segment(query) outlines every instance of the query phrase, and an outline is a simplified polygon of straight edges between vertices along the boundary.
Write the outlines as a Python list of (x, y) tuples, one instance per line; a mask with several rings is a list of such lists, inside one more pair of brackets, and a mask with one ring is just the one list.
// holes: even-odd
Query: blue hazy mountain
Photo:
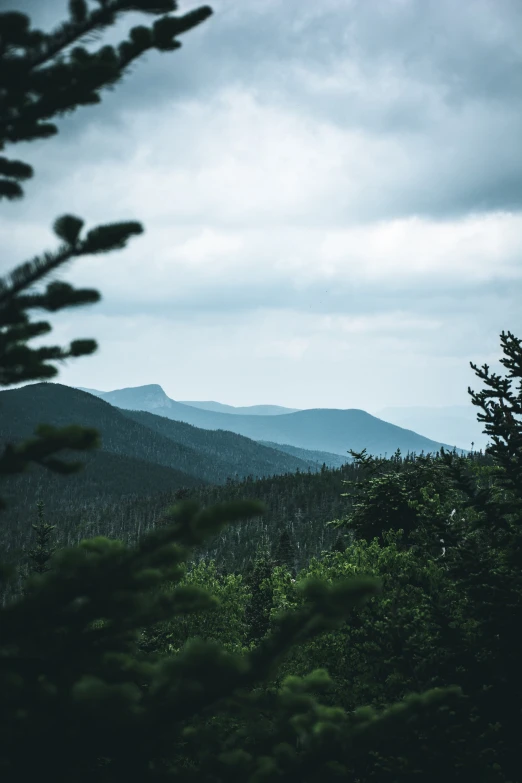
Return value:
[[(236, 415), (242, 414), (249, 415), (278, 415), (296, 412), (301, 409), (290, 408), (274, 405), (233, 406), (213, 401), (179, 401), (183, 404), (209, 411), (220, 412)], [(85, 388), (84, 391), (92, 391)]]
[(328, 452), (347, 457), (349, 448), (358, 452), (365, 448), (368, 454), (390, 456), (399, 448), (404, 456), (407, 452), (425, 453), (439, 451), (441, 446), (450, 451), (455, 445), (460, 454), (469, 450), (454, 442), (444, 442), (432, 440), (413, 431), (382, 420), (360, 409), (311, 409), (276, 415), (257, 415), (233, 414), (202, 409), (176, 401), (168, 397), (160, 385), (151, 384), (104, 392), (90, 389), (90, 393), (121, 409), (144, 411), (209, 430), (224, 430), (242, 435), (253, 440), (284, 444), (308, 450)]
[(354, 461), (351, 455), (344, 457), (338, 454), (334, 454), (329, 452), (316, 451), (304, 449), (286, 444), (280, 444), (267, 441), (256, 441), (260, 444), (286, 453), (304, 460), (314, 460), (320, 467), (325, 463), (327, 467), (334, 468), (338, 468), (347, 463)]

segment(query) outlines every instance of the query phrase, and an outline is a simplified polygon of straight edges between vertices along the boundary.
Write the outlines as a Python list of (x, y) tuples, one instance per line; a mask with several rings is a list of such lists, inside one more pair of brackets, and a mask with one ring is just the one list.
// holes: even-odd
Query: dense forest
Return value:
[[(445, 453), (434, 458), (410, 456), (403, 459), (398, 452), (392, 459), (377, 459), (360, 453), (353, 464), (314, 473), (301, 473), (178, 490), (170, 496), (159, 495), (105, 508), (91, 529), (71, 530), (65, 514), (63, 528), (45, 514), (45, 499), (35, 508), (32, 547), (26, 549), (6, 604), (16, 600), (31, 573), (53, 573), (53, 554), (60, 546), (77, 544), (81, 537), (103, 535), (135, 546), (152, 529), (171, 524), (173, 511), (181, 502), (194, 501), (206, 508), (247, 499), (263, 501), (265, 514), (237, 522), (192, 551), (179, 585), (210, 590), (219, 603), (205, 611), (158, 623), (142, 632), (139, 647), (146, 656), (159, 651), (168, 657), (177, 655), (194, 638), (217, 642), (233, 655), (254, 651), (276, 632), (279, 612), (302, 605), (295, 585), (313, 576), (331, 583), (351, 573), (378, 575), (386, 585), (381, 594), (356, 612), (355, 608), (340, 627), (301, 645), (282, 662), (264, 689), (263, 724), (254, 731), (249, 719), (223, 718), (209, 748), (183, 743), (175, 747), (177, 763), (188, 757), (207, 776), (221, 744), (233, 735), (245, 750), (258, 747), (257, 732), (273, 734), (275, 717), (270, 707), (287, 674), (306, 676), (314, 667), (328, 670), (334, 686), (320, 697), (323, 703), (355, 714), (363, 706), (380, 711), (416, 692), (456, 684), (464, 688), (469, 701), (452, 705), (451, 718), (421, 719), (403, 736), (378, 739), (374, 751), (352, 750), (348, 767), (357, 780), (392, 780), (387, 770), (399, 771), (408, 779), (421, 771), (428, 781), (452, 769), (456, 782), (473, 773), (485, 780), (508, 781), (515, 762), (508, 750), (518, 744), (506, 726), (490, 725), (507, 678), (494, 674), (498, 665), (512, 667), (509, 636), (498, 647), (510, 609), (499, 591), (498, 576), (488, 575), (493, 564), (506, 558), (494, 528), (487, 528), (488, 515), (499, 510), (509, 494), (502, 486), (500, 464), (491, 454), (473, 454), (465, 458)], [(197, 731), (209, 732), (208, 720), (202, 715)], [(488, 700), (482, 695), (485, 682), (494, 690)], [(104, 627), (101, 618), (93, 626)]]
[[(297, 472), (254, 479), (251, 475), (241, 480), (228, 479), (224, 485), (205, 485), (192, 481), (171, 492), (162, 491), (171, 477), (152, 466), (144, 473), (142, 464), (131, 473), (127, 472), (128, 464), (124, 463), (129, 484), (129, 494), (110, 493), (111, 481), (119, 481), (118, 462), (112, 455), (99, 453), (103, 458), (93, 480), (82, 484), (41, 469), (10, 478), (4, 482), (6, 501), (12, 498), (11, 507), (4, 512), (0, 543), (9, 562), (22, 564), (22, 574), (28, 563), (27, 552), (32, 549), (38, 502), (43, 504), (46, 520), (55, 527), (54, 540), (59, 547), (77, 544), (86, 536), (106, 535), (134, 545), (141, 535), (161, 524), (167, 509), (181, 498), (190, 498), (206, 506), (219, 502), (254, 499), (262, 502), (266, 509), (264, 515), (226, 529), (193, 554), (194, 561), (214, 559), (219, 571), (245, 570), (260, 550), (273, 549), (284, 531), (291, 535), (295, 549), (295, 569), (307, 567), (311, 558), (331, 549), (339, 540), (339, 532), (326, 523), (347, 518), (353, 508), (356, 486), (368, 477), (369, 468), (357, 460), (334, 470), (325, 466), (318, 472)], [(431, 463), (432, 459), (408, 454), (403, 459), (399, 453), (392, 458), (378, 460), (381, 472), (412, 473), (412, 466), (424, 462)], [(492, 457), (479, 452), (468, 455), (472, 466), (492, 466)], [(130, 491), (132, 483), (136, 484), (136, 475), (148, 484), (149, 493), (143, 495)], [(107, 497), (96, 497), (100, 490), (107, 492)], [(85, 470), (77, 474), (80, 480), (86, 474)], [(89, 465), (90, 454), (83, 459)]]

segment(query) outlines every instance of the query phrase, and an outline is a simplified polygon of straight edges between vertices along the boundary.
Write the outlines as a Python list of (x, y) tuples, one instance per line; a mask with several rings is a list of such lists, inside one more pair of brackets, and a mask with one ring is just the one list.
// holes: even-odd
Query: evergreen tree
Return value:
[(339, 533), (336, 540), (333, 545), (331, 549), (332, 552), (343, 552), (345, 551), (347, 546), (341, 533)]
[[(0, 774), (5, 783), (43, 777), (61, 783), (184, 781), (328, 781), (345, 777), (352, 754), (369, 753), (380, 734), (390, 743), (416, 720), (429, 724), (429, 716), (461, 696), (458, 688), (428, 691), (380, 713), (367, 708), (349, 718), (342, 710), (323, 707), (314, 695), (329, 687), (329, 678), (323, 669), (303, 678), (289, 678), (271, 699), (275, 719), (270, 727), (259, 726), (259, 706), (268, 694), (260, 687), (273, 673), (282, 656), (297, 643), (339, 626), (353, 607), (363, 603), (380, 589), (378, 580), (359, 576), (329, 586), (315, 578), (298, 585), (305, 602), (296, 612), (279, 615), (271, 632), (246, 656), (228, 653), (215, 642), (192, 639), (175, 656), (139, 650), (143, 632), (161, 622), (214, 606), (214, 599), (204, 590), (179, 584), (190, 551), (228, 524), (260, 516), (264, 508), (257, 502), (225, 503), (202, 510), (195, 501), (185, 501), (168, 510), (170, 524), (157, 529), (131, 548), (102, 536), (54, 553), (48, 571), (31, 575), (26, 596), (0, 610)], [(150, 48), (168, 52), (181, 46), (175, 38), (205, 20), (212, 12), (206, 6), (177, 18), (169, 14), (177, 8), (174, 0), (98, 0), (99, 9), (89, 11), (86, 0), (69, 0), (71, 19), (50, 35), (30, 28), (28, 16), (15, 12), (0, 14), (0, 145), (50, 136), (58, 131), (48, 120), (57, 114), (100, 101), (98, 91), (117, 82), (130, 63)], [(51, 282), (44, 293), (32, 293), (30, 288), (73, 257), (123, 248), (130, 237), (143, 231), (137, 222), (101, 225), (80, 238), (84, 221), (70, 214), (57, 219), (53, 230), (64, 243), (57, 252), (18, 267), (0, 286), (0, 382), (3, 386), (54, 377), (58, 371), (50, 362), (93, 353), (97, 345), (91, 340), (74, 341), (69, 348), (30, 348), (26, 342), (51, 330), (47, 322), (30, 322), (27, 311), (36, 307), (51, 312), (99, 300), (98, 291), (76, 289), (65, 283)], [(8, 444), (0, 460), (0, 472), (22, 472), (30, 461), (62, 473), (76, 471), (81, 464), (63, 462), (54, 455), (64, 449), (90, 449), (98, 444), (98, 432), (72, 426), (59, 430), (42, 424), (34, 439), (18, 446)], [(110, 26), (126, 10), (162, 15), (150, 28), (138, 26), (116, 50), (106, 45), (93, 55), (77, 45), (65, 58), (62, 52), (81, 38)], [(20, 181), (33, 175), (26, 163), (0, 158), (0, 195), (13, 200), (22, 196)], [(223, 741), (224, 714), (243, 717), (247, 724)], [(0, 570), (0, 582), (12, 575), (12, 568)], [(199, 718), (211, 718), (206, 730)]]
[(267, 633), (270, 623), (270, 613), (273, 603), (273, 597), (270, 580), (275, 564), (273, 559), (269, 553), (268, 547), (258, 549), (253, 562), (247, 570), (246, 582), (251, 592), (251, 597), (245, 612), (245, 618), (249, 628), (247, 635), (247, 644), (257, 644)]
[(281, 532), (278, 542), (273, 550), (272, 558), (273, 558), (274, 565), (286, 568), (291, 574), (294, 579), (296, 575), (296, 550), (291, 536), (287, 529), (286, 529)]
[(44, 506), (43, 501), (39, 501), (37, 505), (38, 523), (31, 525), (36, 534), (36, 547), (28, 551), (28, 556), (31, 562), (29, 569), (29, 573), (35, 573), (39, 574), (46, 573), (49, 569), (48, 562), (57, 547), (49, 545), (52, 536), (52, 532), (56, 527), (44, 521), (44, 514), (43, 510)]
[[(473, 512), (473, 523), (463, 529), (459, 526), (459, 542), (447, 554), (448, 574), (454, 579), (472, 607), (479, 637), (474, 668), (467, 675), (467, 690), (474, 694), (481, 719), (478, 725), (486, 737), (493, 734), (495, 743), (501, 750), (502, 766), (507, 780), (519, 780), (519, 727), (522, 714), (522, 680), (519, 631), (522, 624), (522, 422), (517, 417), (522, 416), (522, 341), (509, 332), (501, 332), (501, 344), (506, 356), (499, 361), (510, 371), (506, 379), (490, 373), (487, 364), (480, 369), (470, 361), (470, 366), (489, 388), (477, 393), (468, 388), (473, 403), (484, 411), (478, 414), (493, 442), (487, 450), (497, 463), (493, 481), (480, 486), (476, 476), (471, 473), (464, 459), (445, 455), (444, 459), (451, 471), (456, 484), (466, 496), (465, 508)], [(513, 379), (519, 383), (518, 394), (511, 391)]]
[[(357, 521), (359, 534), (365, 532), (364, 538), (385, 543), (389, 536), (385, 528), (404, 528), (405, 550), (417, 553), (420, 563), (429, 559), (442, 561), (454, 594), (458, 595), (465, 608), (458, 622), (447, 623), (447, 612), (442, 595), (438, 608), (440, 628), (448, 653), (448, 660), (432, 673), (438, 677), (443, 668), (455, 672), (470, 704), (469, 725), (473, 727), (469, 735), (465, 730), (459, 740), (461, 745), (478, 753), (484, 780), (519, 781), (519, 731), (522, 697), (519, 630), (522, 623), (522, 421), (522, 341), (509, 332), (501, 333), (501, 343), (506, 357), (499, 360), (510, 370), (507, 379), (489, 373), (489, 366), (470, 365), (489, 388), (478, 393), (468, 390), (474, 404), (485, 411), (477, 417), (484, 422), (494, 444), (486, 449), (495, 461), (493, 466), (476, 466), (469, 459), (441, 450), (440, 460), (431, 464), (425, 457), (409, 467), (410, 477), (385, 469), (385, 474), (377, 475), (383, 464), (356, 454), (369, 469), (371, 477), (358, 486), (358, 501), (349, 521)], [(462, 766), (462, 779), (473, 778), (470, 766)], [(510, 389), (514, 379), (520, 386), (517, 394)], [(397, 490), (388, 499), (384, 487)], [(345, 520), (335, 521), (334, 527), (345, 527)], [(463, 642), (460, 626), (468, 637), (468, 642)]]
[(390, 463), (367, 456), (364, 449), (361, 453), (351, 452), (369, 474), (364, 481), (343, 481), (352, 487), (351, 499), (353, 503), (352, 509), (340, 520), (335, 520), (328, 524), (335, 528), (348, 528), (357, 537), (370, 541), (376, 538), (383, 544), (385, 531), (402, 529), (405, 533), (402, 546), (409, 547), (417, 543), (419, 530), (422, 530), (422, 538), (428, 540), (430, 548), (438, 548), (442, 531), (446, 531), (447, 517), (459, 496), (459, 492), (454, 489), (447, 466), (440, 456), (434, 459), (422, 456), (405, 468), (399, 463), (400, 455), (396, 453)]
[[(52, 533), (56, 526), (51, 525), (44, 521), (44, 505), (43, 501), (37, 501), (37, 524), (33, 524), (32, 527), (36, 534), (36, 546), (27, 552), (28, 561), (20, 570), (21, 576), (25, 581), (31, 574), (40, 573), (46, 573), (49, 569), (48, 563), (57, 547), (51, 544)], [(26, 594), (25, 589), (22, 594)]]

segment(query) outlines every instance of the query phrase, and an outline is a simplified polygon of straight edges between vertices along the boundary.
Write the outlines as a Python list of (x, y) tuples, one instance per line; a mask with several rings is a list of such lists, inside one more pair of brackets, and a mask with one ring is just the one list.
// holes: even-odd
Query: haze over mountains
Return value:
[[(466, 405), (433, 407), (427, 406), (414, 406), (388, 407), (368, 412), (380, 419), (410, 430), (436, 441), (453, 442), (461, 448), (470, 448), (472, 442), (475, 450), (485, 449), (490, 438), (482, 432), (484, 424), (476, 420), (479, 409), (470, 404)], [(236, 407), (213, 401), (204, 402), (196, 401), (180, 401), (184, 404), (203, 409), (234, 414), (267, 415), (278, 415), (295, 412), (302, 409), (287, 408), (275, 405), (260, 405)]]
[(268, 415), (232, 413), (206, 409), (195, 405), (178, 402), (169, 398), (157, 383), (105, 392), (89, 388), (88, 392), (119, 408), (136, 411), (145, 411), (208, 430), (224, 430), (237, 433), (257, 441), (334, 453), (348, 459), (348, 449), (359, 451), (366, 447), (368, 454), (391, 456), (399, 447), (404, 456), (407, 452), (438, 452), (441, 446), (451, 450), (456, 443), (429, 439), (412, 431), (379, 419), (362, 410), (314, 409)]
[(479, 408), (470, 404), (466, 405), (437, 407), (421, 406), (399, 407), (387, 407), (374, 412), (374, 415), (399, 426), (421, 433), (426, 437), (455, 443), (464, 449), (470, 449), (472, 441), (476, 450), (485, 449), (490, 439), (483, 431), (485, 425), (477, 420), (477, 414), (483, 411)]
[(213, 401), (179, 401), (183, 404), (206, 410), (233, 414), (260, 415), (278, 415), (296, 412), (301, 409), (290, 408), (274, 405), (264, 405), (242, 406), (236, 407)]
[[(483, 431), (484, 425), (477, 420), (477, 414), (480, 410), (471, 404), (452, 406), (404, 406), (386, 407), (368, 412), (375, 417), (416, 433), (437, 442), (452, 443), (465, 450), (470, 449), (472, 442), (475, 450), (485, 449), (490, 439)], [(234, 406), (214, 401), (189, 401), (183, 400), (178, 403), (203, 410), (234, 415), (252, 415), (273, 416), (297, 412), (303, 409), (272, 405)], [(84, 391), (100, 396), (107, 393), (98, 390), (81, 387), (76, 387)]]
[[(291, 413), (301, 409), (287, 408), (282, 406), (272, 405), (258, 405), (238, 407), (221, 403), (214, 401), (178, 401), (182, 404), (210, 411), (234, 414), (265, 415), (279, 415), (285, 413)], [(106, 393), (94, 389), (83, 387), (74, 387), (80, 390), (99, 396)]]

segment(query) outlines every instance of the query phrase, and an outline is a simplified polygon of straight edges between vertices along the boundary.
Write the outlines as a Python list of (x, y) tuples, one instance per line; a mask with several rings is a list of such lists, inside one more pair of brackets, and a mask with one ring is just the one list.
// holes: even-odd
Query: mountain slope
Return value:
[(257, 441), (266, 441), (294, 446), (310, 450), (331, 452), (346, 457), (349, 448), (359, 452), (365, 447), (368, 454), (391, 456), (399, 447), (404, 456), (407, 452), (437, 452), (442, 445), (450, 451), (454, 444), (441, 443), (377, 418), (361, 410), (314, 409), (273, 416), (237, 415), (198, 409), (170, 399), (158, 384), (150, 384), (145, 386), (128, 388), (107, 392), (97, 392), (98, 396), (111, 404), (123, 409), (148, 411), (204, 429), (214, 430), (221, 429), (240, 434)]
[(37, 499), (44, 499), (46, 508), (51, 510), (71, 508), (83, 504), (87, 509), (102, 502), (115, 502), (131, 496), (143, 498), (177, 490), (182, 487), (191, 488), (206, 485), (203, 481), (172, 468), (119, 454), (96, 450), (83, 453), (64, 451), (59, 456), (69, 461), (81, 460), (85, 467), (75, 475), (63, 476), (53, 473), (38, 465), (31, 465), (27, 472), (6, 477), (2, 485), (2, 496), (8, 504), (8, 517), (15, 511), (29, 517), (29, 508), (34, 512)]
[[(264, 405), (242, 406), (237, 407), (213, 401), (198, 402), (194, 401), (180, 401), (182, 404), (201, 409), (217, 412), (227, 413), (235, 415), (241, 414), (252, 415), (280, 415), (286, 413), (290, 413), (298, 411), (300, 409), (287, 408), (282, 406), (272, 405)], [(84, 391), (91, 391), (86, 389)]]
[(205, 430), (149, 412), (118, 409), (127, 417), (155, 431), (179, 444), (188, 444), (215, 466), (219, 464), (226, 465), (227, 473), (222, 475), (222, 482), (230, 475), (245, 477), (250, 474), (254, 476), (266, 476), (294, 472), (298, 469), (302, 471), (319, 467), (314, 453), (301, 449), (299, 455), (270, 445), (260, 444), (242, 435), (222, 430)]
[(36, 383), (17, 389), (0, 392), (0, 441), (15, 441), (32, 436), (37, 423), (45, 422), (59, 427), (73, 423), (100, 429), (103, 451), (175, 469), (180, 472), (179, 481), (192, 486), (195, 478), (204, 483), (224, 483), (229, 476), (236, 475), (242, 478), (250, 474), (264, 476), (300, 470), (307, 471), (309, 466), (315, 467), (315, 460), (305, 461), (262, 445), (233, 433), (208, 432), (149, 413), (137, 413), (121, 410), (91, 394), (56, 383)]
[[(183, 446), (175, 447), (169, 439), (153, 433), (141, 424), (131, 421), (120, 411), (104, 401), (90, 394), (56, 383), (36, 383), (17, 389), (0, 392), (0, 441), (18, 441), (32, 436), (37, 425), (43, 422), (57, 426), (78, 425), (99, 428), (101, 435), (102, 451), (175, 469), (179, 472), (179, 478), (192, 481), (195, 477), (206, 483), (201, 471), (191, 470), (200, 463), (197, 453)], [(187, 466), (190, 471), (186, 473), (180, 466)], [(81, 458), (75, 452), (75, 459)]]
[(271, 447), (302, 459), (314, 459), (320, 468), (324, 464), (330, 468), (338, 468), (347, 463), (353, 462), (353, 458), (351, 455), (344, 458), (337, 454), (326, 452), (304, 449), (286, 444), (279, 444), (267, 441), (258, 441), (263, 445)]

